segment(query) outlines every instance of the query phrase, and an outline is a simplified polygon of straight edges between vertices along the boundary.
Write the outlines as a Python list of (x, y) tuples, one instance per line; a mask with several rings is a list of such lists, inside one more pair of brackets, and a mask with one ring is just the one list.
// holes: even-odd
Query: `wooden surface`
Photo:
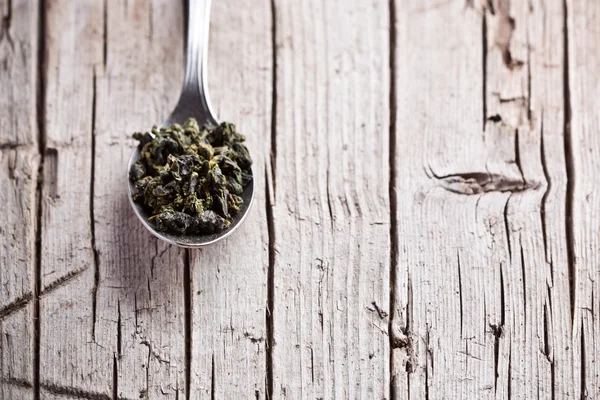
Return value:
[(172, 247), (152, 237), (133, 215), (126, 196), (125, 167), (134, 143), (129, 134), (164, 119), (175, 103), (183, 76), (185, 3), (171, 0), (0, 0), (0, 381), (0, 399), (342, 399), (600, 399), (600, 207), (600, 116), (600, 3), (569, 0), (331, 0), (213, 0), (208, 76), (214, 107), (221, 119), (234, 121), (247, 136), (255, 163), (256, 201), (244, 226), (224, 242), (195, 252)]

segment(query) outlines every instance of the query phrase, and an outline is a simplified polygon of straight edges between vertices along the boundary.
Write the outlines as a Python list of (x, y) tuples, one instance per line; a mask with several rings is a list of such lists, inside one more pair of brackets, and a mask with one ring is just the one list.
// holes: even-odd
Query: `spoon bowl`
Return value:
[[(182, 125), (189, 118), (195, 118), (200, 126), (207, 124), (214, 126), (218, 125), (218, 120), (212, 111), (206, 77), (206, 58), (209, 28), (210, 0), (188, 0), (188, 17), (186, 65), (183, 88), (177, 105), (169, 117), (160, 125), (166, 127), (176, 123)], [(231, 225), (226, 229), (220, 232), (211, 234), (182, 234), (157, 231), (153, 223), (147, 219), (152, 216), (143, 206), (133, 200), (133, 194), (137, 191), (129, 178), (129, 171), (131, 167), (140, 157), (140, 152), (137, 146), (132, 153), (128, 164), (127, 175), (129, 201), (138, 217), (146, 228), (155, 236), (174, 245), (189, 248), (196, 248), (212, 244), (232, 234), (241, 224), (245, 219), (252, 204), (254, 195), (254, 182), (252, 170), (250, 170), (252, 178), (241, 195), (243, 202), (238, 213), (232, 218)]]
[[(167, 232), (160, 232), (156, 230), (152, 222), (148, 222), (148, 218), (152, 215), (139, 203), (133, 201), (133, 196), (135, 189), (128, 177), (128, 188), (129, 200), (136, 214), (146, 228), (155, 236), (174, 245), (190, 248), (196, 248), (212, 244), (231, 235), (241, 224), (244, 221), (253, 202), (254, 192), (254, 180), (252, 179), (249, 184), (245, 187), (242, 195), (243, 203), (239, 211), (233, 218), (229, 227), (221, 232), (210, 234), (178, 234)], [(136, 147), (129, 161), (129, 168), (139, 157), (139, 149)]]

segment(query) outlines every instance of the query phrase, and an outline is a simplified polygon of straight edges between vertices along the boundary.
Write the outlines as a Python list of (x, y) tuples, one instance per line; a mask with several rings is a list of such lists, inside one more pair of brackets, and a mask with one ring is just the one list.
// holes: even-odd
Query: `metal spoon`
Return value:
[[(211, 0), (188, 0), (188, 24), (185, 74), (183, 87), (178, 103), (169, 117), (163, 122), (162, 126), (169, 126), (175, 123), (183, 124), (190, 117), (196, 118), (201, 127), (205, 122), (217, 126), (218, 120), (212, 112), (206, 77), (207, 55)], [(228, 228), (221, 232), (213, 234), (176, 234), (157, 231), (148, 219), (151, 215), (139, 204), (133, 201), (132, 195), (135, 191), (132, 182), (127, 177), (129, 199), (135, 213), (149, 231), (158, 238), (179, 246), (191, 248), (196, 248), (214, 243), (232, 234), (241, 224), (248, 213), (254, 197), (254, 183), (252, 179), (242, 194), (243, 205)], [(136, 146), (129, 161), (128, 172), (131, 166), (139, 157), (139, 151)]]

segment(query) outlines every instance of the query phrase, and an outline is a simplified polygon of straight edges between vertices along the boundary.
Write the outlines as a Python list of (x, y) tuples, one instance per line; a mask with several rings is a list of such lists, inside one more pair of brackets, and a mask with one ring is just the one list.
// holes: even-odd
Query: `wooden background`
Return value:
[(246, 224), (226, 241), (199, 251), (185, 251), (154, 239), (137, 220), (126, 198), (126, 163), (134, 144), (129, 134), (163, 120), (175, 104), (184, 72), (184, 2), (172, 0), (0, 0), (0, 399), (333, 399), (600, 399), (600, 1), (565, 0), (213, 0), (208, 78), (215, 107), (221, 119), (234, 121), (247, 136), (255, 162), (257, 199)]

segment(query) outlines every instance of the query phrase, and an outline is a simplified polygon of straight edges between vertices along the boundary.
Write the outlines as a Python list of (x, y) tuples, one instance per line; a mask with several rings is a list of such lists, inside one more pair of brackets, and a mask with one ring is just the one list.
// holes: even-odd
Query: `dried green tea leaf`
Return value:
[(137, 132), (132, 136), (139, 142), (140, 158), (130, 167), (129, 176), (136, 191), (133, 195), (133, 200), (143, 205), (151, 215), (149, 219), (155, 226), (157, 230), (181, 234), (192, 233), (216, 233), (228, 228), (233, 218), (240, 210), (243, 204), (241, 194), (252, 178), (250, 169), (252, 162), (244, 142), (246, 138), (238, 132), (233, 124), (224, 122), (215, 127), (209, 126), (200, 127), (196, 119), (190, 119), (182, 126), (177, 124), (159, 129), (154, 126), (150, 132), (141, 133)]

